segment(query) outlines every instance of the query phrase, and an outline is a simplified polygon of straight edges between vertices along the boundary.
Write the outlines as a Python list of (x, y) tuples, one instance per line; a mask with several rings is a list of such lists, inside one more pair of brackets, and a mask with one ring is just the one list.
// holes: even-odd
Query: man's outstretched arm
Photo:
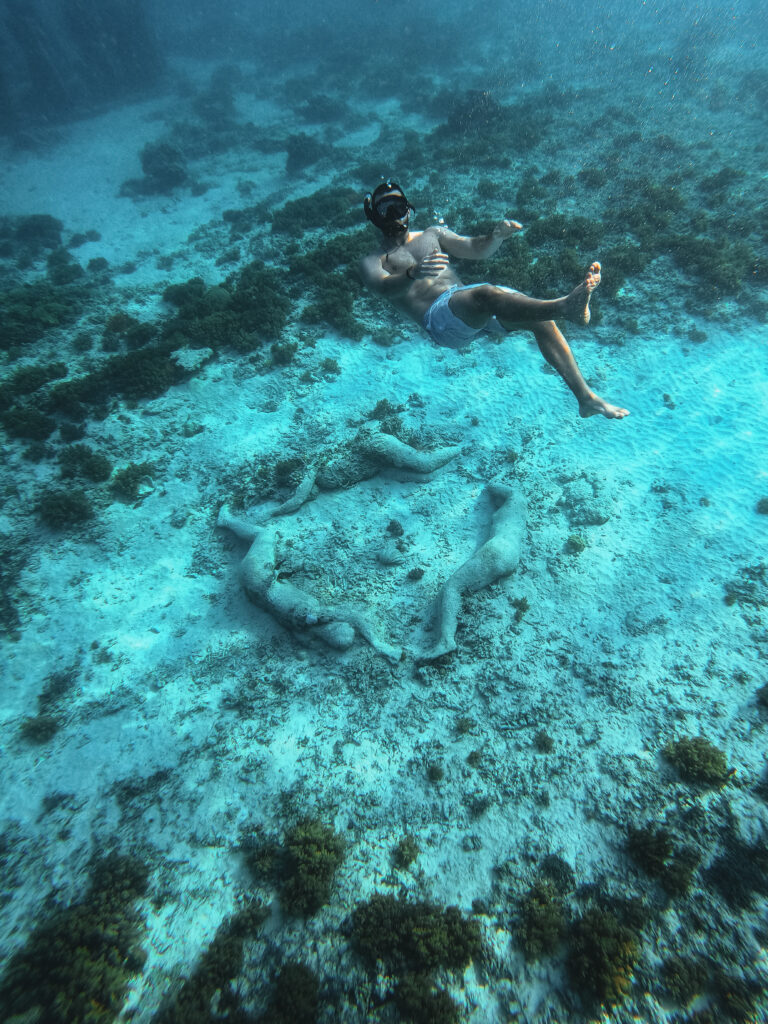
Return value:
[(441, 249), (446, 253), (457, 258), (468, 259), (484, 259), (494, 254), (506, 238), (523, 228), (519, 222), (511, 220), (502, 220), (496, 224), (490, 234), (479, 236), (462, 236), (442, 227), (437, 228)]

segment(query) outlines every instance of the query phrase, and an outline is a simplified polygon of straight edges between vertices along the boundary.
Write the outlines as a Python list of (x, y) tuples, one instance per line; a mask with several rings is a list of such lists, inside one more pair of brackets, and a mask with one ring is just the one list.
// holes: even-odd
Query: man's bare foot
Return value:
[(624, 408), (612, 405), (593, 393), (591, 397), (579, 403), (579, 414), (582, 418), (586, 418), (596, 415), (602, 415), (607, 418), (612, 419), (621, 419), (629, 415), (629, 410)]
[(565, 318), (580, 325), (586, 325), (590, 322), (591, 314), (589, 307), (590, 298), (592, 293), (601, 282), (601, 264), (595, 261), (591, 264), (583, 282), (577, 286), (565, 299)]

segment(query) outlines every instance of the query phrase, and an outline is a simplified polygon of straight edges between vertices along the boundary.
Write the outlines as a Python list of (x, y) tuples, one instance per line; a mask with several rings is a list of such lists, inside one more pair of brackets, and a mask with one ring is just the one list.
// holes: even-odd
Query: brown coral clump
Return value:
[(621, 923), (615, 915), (608, 911), (594, 908), (587, 911), (573, 926), (570, 938), (570, 949), (568, 957), (568, 970), (573, 985), (587, 1001), (594, 1002), (610, 1007), (622, 1001), (630, 994), (634, 970), (639, 957), (640, 947), (638, 938), (634, 931)]
[(725, 753), (710, 742), (706, 737), (701, 735), (694, 737), (685, 737), (676, 741), (671, 741), (663, 748), (662, 755), (674, 765), (684, 780), (711, 787), (721, 786), (734, 774), (734, 770), (728, 767)]

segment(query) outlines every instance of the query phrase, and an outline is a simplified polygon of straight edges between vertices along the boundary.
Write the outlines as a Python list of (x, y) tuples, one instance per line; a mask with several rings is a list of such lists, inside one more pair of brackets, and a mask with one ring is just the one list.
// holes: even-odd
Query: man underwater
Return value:
[(494, 254), (506, 238), (523, 228), (517, 221), (501, 220), (488, 235), (471, 237), (458, 235), (438, 223), (416, 233), (409, 230), (410, 214), (414, 211), (399, 185), (390, 179), (364, 197), (365, 215), (383, 235), (379, 249), (361, 260), (361, 272), (366, 287), (385, 298), (426, 330), (436, 344), (450, 348), (465, 348), (477, 334), (488, 329), (502, 334), (515, 330), (531, 330), (546, 362), (556, 370), (578, 401), (580, 416), (602, 415), (610, 419), (623, 419), (630, 411), (608, 403), (589, 388), (562, 333), (554, 322), (554, 317), (585, 325), (590, 320), (589, 299), (601, 279), (601, 265), (593, 261), (583, 281), (564, 297), (541, 301), (509, 288), (485, 283), (464, 286), (451, 266), (449, 257), (480, 260)]

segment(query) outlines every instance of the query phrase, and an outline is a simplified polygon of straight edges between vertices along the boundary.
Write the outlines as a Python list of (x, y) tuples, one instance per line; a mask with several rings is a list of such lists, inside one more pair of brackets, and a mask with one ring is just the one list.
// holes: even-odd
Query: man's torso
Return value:
[[(411, 286), (392, 299), (393, 304), (418, 323), (422, 323), (425, 313), (436, 299), (444, 292), (453, 286), (462, 284), (459, 278), (450, 266), (434, 277), (415, 278)], [(429, 228), (421, 232), (410, 233), (406, 242), (387, 252), (381, 251), (381, 262), (383, 269), (390, 274), (405, 271), (411, 266), (415, 266), (428, 255), (442, 251), (439, 240), (439, 232), (437, 228)]]

